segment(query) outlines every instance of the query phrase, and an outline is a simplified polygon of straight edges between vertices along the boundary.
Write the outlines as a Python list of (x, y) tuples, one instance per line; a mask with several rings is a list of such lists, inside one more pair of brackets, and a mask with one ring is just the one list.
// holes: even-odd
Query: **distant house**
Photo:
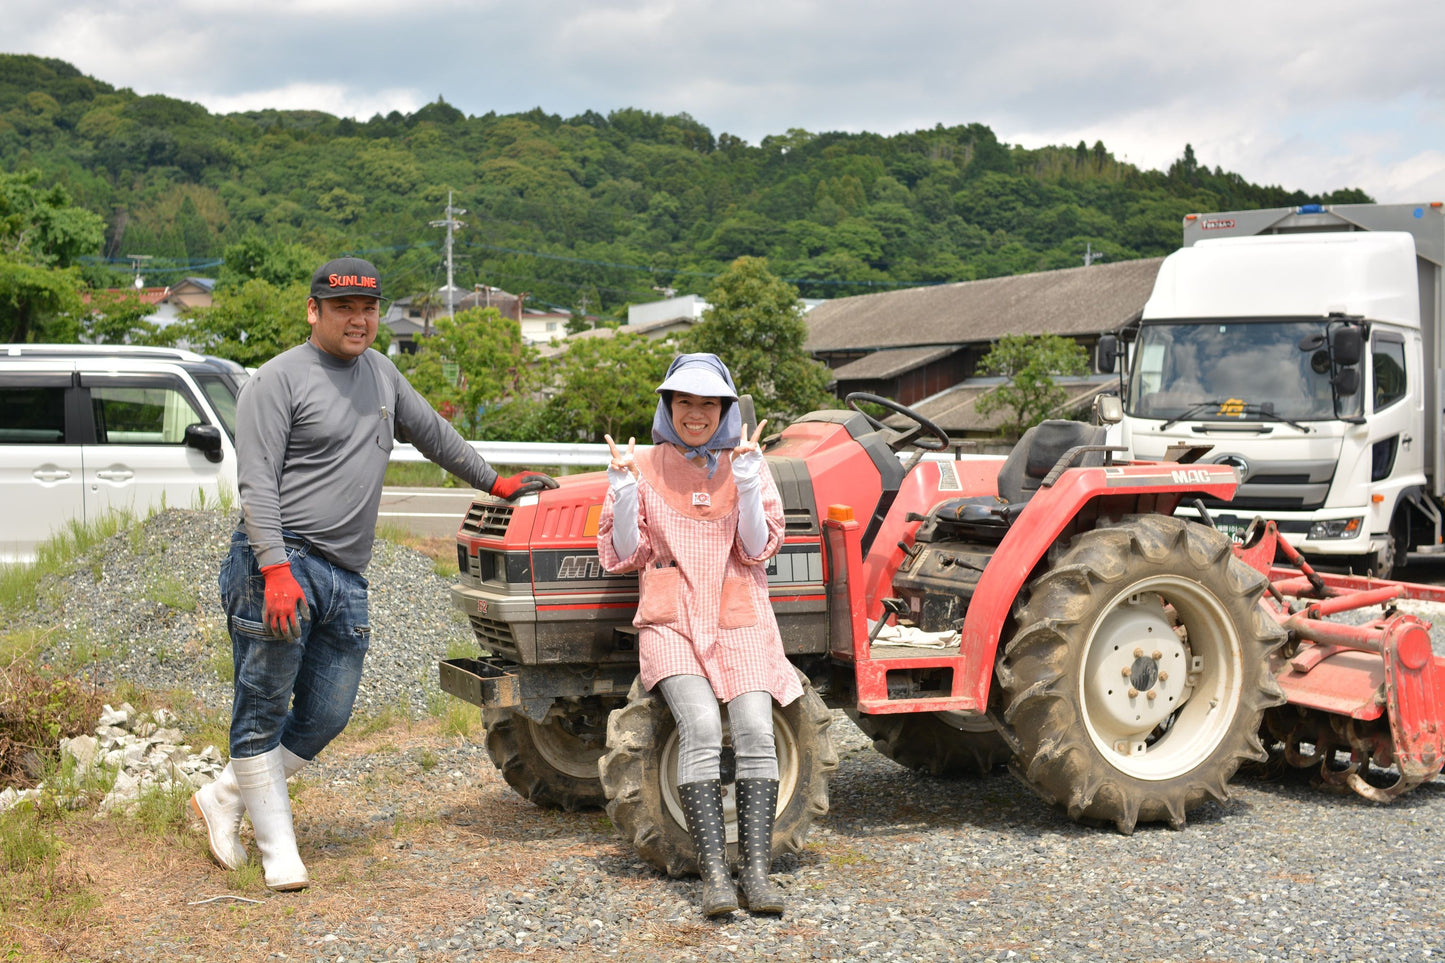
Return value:
[[(187, 309), (212, 306), (216, 280), (211, 278), (187, 277), (174, 285), (165, 287), (119, 288), (108, 289), (110, 293), (120, 295), (135, 295), (145, 304), (153, 306), (155, 311), (146, 319), (161, 328), (176, 322)], [(83, 299), (88, 303), (90, 299), (87, 293)]]
[[(494, 308), (504, 317), (514, 319), (520, 324), (523, 341), (536, 344), (546, 344), (554, 338), (566, 337), (566, 326), (572, 315), (565, 312), (535, 310), (524, 307), (528, 294), (514, 294), (487, 285), (480, 285), (470, 290), (455, 288), (450, 289), (452, 314), (475, 308)], [(438, 319), (447, 315), (448, 289), (443, 287), (435, 291), (434, 302), (429, 304), (417, 296), (407, 296), (393, 300), (381, 320), (392, 332), (391, 354), (414, 353), (420, 340), (429, 335)]]
[[(979, 362), (995, 342), (1007, 335), (1057, 335), (1073, 339), (1092, 354), (1100, 335), (1137, 322), (1163, 258), (1129, 261), (828, 300), (809, 314), (807, 350), (831, 368), (839, 398), (853, 391), (869, 392), (907, 404), (956, 437), (993, 433), (1001, 416), (981, 418), (973, 408), (978, 398), (998, 385), (998, 379), (973, 379)], [(1105, 375), (1072, 385), (1071, 404), (1083, 405), (1113, 382)]]

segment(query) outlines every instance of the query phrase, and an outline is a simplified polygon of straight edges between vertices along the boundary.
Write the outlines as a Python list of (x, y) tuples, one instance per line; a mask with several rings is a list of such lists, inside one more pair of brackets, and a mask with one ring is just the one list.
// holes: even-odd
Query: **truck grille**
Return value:
[(509, 650), (514, 650), (516, 646), (515, 636), (509, 624), (500, 620), (473, 614), (468, 616), (469, 621), (478, 640), (484, 647), (494, 645)]
[(478, 502), (474, 502), (462, 524), (461, 529), (463, 533), (475, 536), (500, 538), (504, 536), (510, 523), (514, 510), (512, 506)]

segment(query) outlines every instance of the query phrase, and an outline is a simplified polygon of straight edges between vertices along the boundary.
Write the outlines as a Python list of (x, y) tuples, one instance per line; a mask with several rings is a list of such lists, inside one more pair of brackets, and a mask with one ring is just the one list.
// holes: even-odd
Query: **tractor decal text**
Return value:
[(1217, 485), (1234, 483), (1238, 480), (1233, 468), (1226, 465), (1210, 468), (1175, 468), (1151, 473), (1127, 472), (1116, 469), (1106, 469), (1106, 485), (1111, 488), (1149, 486), (1173, 486)]

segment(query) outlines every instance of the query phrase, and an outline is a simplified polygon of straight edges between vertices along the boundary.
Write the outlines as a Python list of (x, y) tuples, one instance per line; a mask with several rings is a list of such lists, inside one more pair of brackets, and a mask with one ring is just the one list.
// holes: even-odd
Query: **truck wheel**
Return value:
[(1188, 811), (1207, 799), (1227, 800), (1229, 782), (1242, 761), (1266, 759), (1258, 734), (1264, 710), (1285, 700), (1268, 667), (1269, 656), (1286, 636), (1257, 604), (1266, 584), (1264, 577), (1235, 558), (1228, 538), (1204, 526), (1173, 517), (1142, 514), (1081, 535), (1057, 555), (1015, 608), (1016, 629), (996, 667), (1006, 700), (1004, 715), (1022, 745), (1014, 769), (1045, 801), (1065, 807), (1072, 819), (1085, 822), (1111, 822), (1126, 835), (1141, 821), (1162, 821), (1180, 829)]
[(986, 774), (1007, 763), (1011, 755), (1011, 748), (987, 719), (950, 712), (874, 715), (850, 713), (861, 730), (872, 739), (876, 751), (905, 767), (939, 777), (954, 777)]
[[(607, 729), (607, 751), (600, 764), (601, 781), (607, 797), (607, 813), (620, 833), (632, 841), (638, 853), (650, 865), (675, 877), (697, 873), (694, 847), (688, 834), (676, 784), (678, 741), (675, 723), (663, 697), (643, 689), (640, 679), (634, 682), (627, 705), (611, 714)], [(829, 730), (832, 716), (805, 677), (802, 696), (786, 707), (773, 706), (773, 718), (780, 779), (778, 808), (773, 839), (773, 855), (799, 852), (813, 823), (828, 811), (827, 781), (839, 762)], [(725, 772), (724, 808), (730, 854), (735, 854), (737, 837), (732, 776)], [(724, 742), (728, 731), (724, 707)]]
[(606, 801), (598, 774), (598, 762), (604, 750), (606, 717), (613, 704), (592, 696), (575, 702), (561, 702), (542, 724), (510, 709), (483, 709), (487, 751), (506, 782), (523, 797), (544, 808), (572, 811), (601, 808)]

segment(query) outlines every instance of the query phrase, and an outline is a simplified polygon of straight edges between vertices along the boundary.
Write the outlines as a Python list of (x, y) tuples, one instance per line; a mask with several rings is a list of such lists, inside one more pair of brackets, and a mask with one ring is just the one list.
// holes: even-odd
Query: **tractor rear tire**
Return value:
[[(633, 685), (626, 706), (613, 712), (607, 725), (607, 751), (600, 764), (601, 782), (606, 794), (608, 815), (619, 832), (631, 841), (641, 857), (653, 867), (675, 877), (697, 874), (695, 849), (687, 830), (676, 784), (678, 741), (675, 722), (661, 694), (644, 689), (639, 678)], [(799, 852), (814, 822), (828, 811), (827, 782), (839, 762), (829, 729), (833, 717), (802, 673), (803, 695), (786, 707), (772, 707), (780, 780), (778, 806), (772, 845), (773, 856)], [(730, 856), (736, 856), (737, 826), (733, 783), (724, 784), (724, 810)], [(724, 741), (728, 733), (724, 706)]]
[(947, 778), (985, 775), (1006, 764), (1012, 755), (1010, 746), (986, 718), (961, 716), (947, 712), (872, 715), (850, 713), (859, 728), (872, 739), (875, 750), (902, 766), (937, 777)]
[(1121, 833), (1131, 834), (1138, 822), (1162, 821), (1181, 829), (1187, 813), (1209, 798), (1222, 803), (1228, 798), (1228, 783), (1242, 762), (1267, 758), (1259, 737), (1262, 714), (1285, 700), (1269, 669), (1269, 657), (1286, 636), (1259, 605), (1266, 578), (1234, 557), (1229, 538), (1205, 526), (1168, 516), (1138, 515), (1079, 535), (1067, 548), (1055, 551), (1047, 570), (1022, 594), (1014, 615), (1017, 629), (997, 663), (998, 679), (1005, 693), (1004, 717), (1022, 746), (1013, 770), (1046, 801), (1063, 807), (1077, 822), (1114, 824)]
[(575, 811), (601, 808), (607, 802), (598, 773), (598, 762), (604, 751), (605, 721), (612, 705), (594, 697), (561, 704), (562, 714), (552, 713), (542, 724), (510, 709), (483, 709), (488, 754), (507, 783), (522, 796), (542, 808)]

